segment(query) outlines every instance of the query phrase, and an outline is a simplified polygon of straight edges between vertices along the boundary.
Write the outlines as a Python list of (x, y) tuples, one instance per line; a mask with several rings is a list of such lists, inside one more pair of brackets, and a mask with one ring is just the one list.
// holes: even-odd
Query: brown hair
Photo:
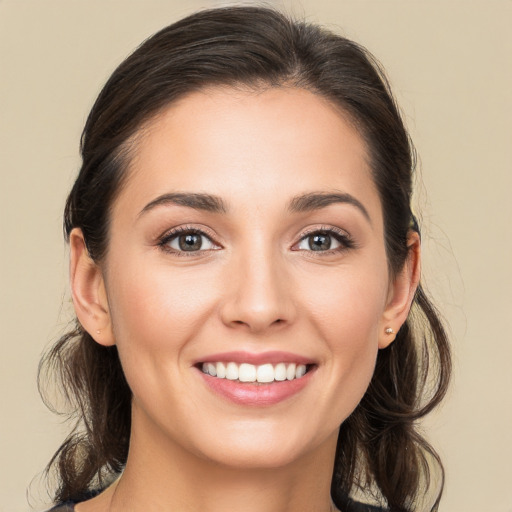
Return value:
[[(262, 87), (292, 86), (307, 89), (330, 100), (351, 118), (367, 145), (373, 175), (383, 208), (387, 257), (393, 274), (402, 269), (408, 253), (407, 238), (411, 229), (418, 229), (410, 208), (415, 153), (380, 65), (364, 48), (351, 41), (312, 24), (292, 20), (275, 10), (255, 7), (230, 7), (202, 11), (170, 25), (146, 41), (116, 69), (97, 99), (86, 122), (81, 141), (82, 166), (65, 206), (64, 225), (66, 238), (75, 226), (82, 230), (90, 256), (100, 263), (108, 247), (109, 211), (125, 177), (132, 135), (161, 109), (187, 93), (214, 85)], [(447, 337), (435, 309), (419, 287), (408, 319), (398, 333), (394, 343), (379, 352), (374, 375), (362, 401), (340, 428), (331, 493), (337, 507), (349, 510), (353, 491), (378, 494), (392, 511), (413, 511), (416, 499), (431, 489), (435, 495), (432, 510), (436, 510), (442, 490), (443, 470), (438, 456), (417, 430), (416, 422), (438, 404), (446, 392), (451, 366)], [(76, 421), (72, 432), (51, 460), (47, 469), (56, 468), (60, 483), (55, 500), (82, 499), (90, 489), (103, 485), (122, 470), (127, 458), (130, 432), (131, 393), (122, 371), (116, 348), (98, 345), (76, 320), (76, 326), (58, 341), (41, 363), (41, 370), (59, 374)], [(429, 475), (433, 460), (441, 471), (441, 485), (434, 489)]]

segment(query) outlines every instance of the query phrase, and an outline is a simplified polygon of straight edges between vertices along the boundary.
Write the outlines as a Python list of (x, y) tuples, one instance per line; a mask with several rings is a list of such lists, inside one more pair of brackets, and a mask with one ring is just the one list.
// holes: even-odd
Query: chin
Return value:
[(255, 470), (271, 470), (291, 465), (303, 459), (312, 453), (318, 452), (321, 445), (329, 446), (329, 450), (333, 451), (337, 442), (338, 428), (331, 432), (324, 432), (320, 436), (318, 431), (314, 434), (309, 435), (301, 429), (288, 425), (259, 425), (257, 429), (255, 425), (249, 425), (239, 422), (237, 426), (232, 428), (224, 435), (202, 436), (197, 447), (200, 457), (222, 466), (240, 469)]
[(279, 449), (274, 446), (263, 446), (257, 441), (251, 446), (242, 443), (228, 446), (221, 450), (208, 450), (209, 453), (204, 454), (208, 460), (219, 465), (231, 468), (250, 470), (270, 470), (285, 467), (290, 465), (304, 457), (304, 447), (297, 449)]

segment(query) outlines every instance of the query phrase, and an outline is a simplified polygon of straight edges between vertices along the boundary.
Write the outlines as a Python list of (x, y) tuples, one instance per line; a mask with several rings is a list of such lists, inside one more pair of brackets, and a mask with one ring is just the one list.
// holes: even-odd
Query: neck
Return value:
[(172, 510), (192, 512), (224, 512), (231, 509), (240, 512), (328, 512), (332, 509), (330, 495), (330, 489), (336, 440), (334, 435), (320, 446), (296, 460), (280, 467), (261, 468), (247, 467), (233, 467), (203, 458), (192, 453), (156, 432), (141, 427), (134, 417), (129, 455), (125, 470), (112, 493), (109, 512), (138, 512), (146, 510), (165, 511)]

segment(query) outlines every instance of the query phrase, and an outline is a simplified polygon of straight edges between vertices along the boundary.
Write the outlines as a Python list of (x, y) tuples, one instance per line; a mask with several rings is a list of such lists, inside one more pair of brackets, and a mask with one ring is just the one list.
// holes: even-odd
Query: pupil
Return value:
[(309, 241), (311, 249), (316, 251), (321, 250), (329, 250), (331, 243), (331, 239), (329, 235), (321, 234), (317, 234), (309, 237)]
[(188, 235), (183, 235), (179, 237), (179, 245), (181, 250), (185, 251), (189, 251), (200, 250), (202, 243), (201, 236), (196, 234), (186, 234)]

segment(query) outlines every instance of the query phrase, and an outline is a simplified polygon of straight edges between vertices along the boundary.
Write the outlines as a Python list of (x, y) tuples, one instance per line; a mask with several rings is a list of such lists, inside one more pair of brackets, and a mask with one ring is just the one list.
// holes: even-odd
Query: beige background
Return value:
[[(446, 404), (425, 426), (444, 459), (448, 477), (441, 512), (512, 512), (512, 293), (511, 255), (512, 122), (512, 1), (306, 0), (287, 3), (288, 9), (341, 30), (373, 51), (387, 68), (421, 158), (421, 175), (417, 205), (422, 210), (426, 280), (451, 327), (455, 357), (455, 378)], [(78, 167), (78, 140), (84, 120), (98, 90), (113, 69), (144, 37), (197, 8), (215, 5), (220, 2), (163, 0), (0, 0), (0, 273), (1, 280), (0, 435), (0, 512), (29, 511), (25, 494), (28, 484), (39, 474), (63, 436), (64, 426), (41, 405), (34, 381), (40, 352), (63, 330), (70, 316), (66, 279), (67, 254), (61, 236), (61, 215), (64, 199)], [(37, 509), (44, 507), (45, 493), (36, 477), (31, 486), (31, 504)]]

